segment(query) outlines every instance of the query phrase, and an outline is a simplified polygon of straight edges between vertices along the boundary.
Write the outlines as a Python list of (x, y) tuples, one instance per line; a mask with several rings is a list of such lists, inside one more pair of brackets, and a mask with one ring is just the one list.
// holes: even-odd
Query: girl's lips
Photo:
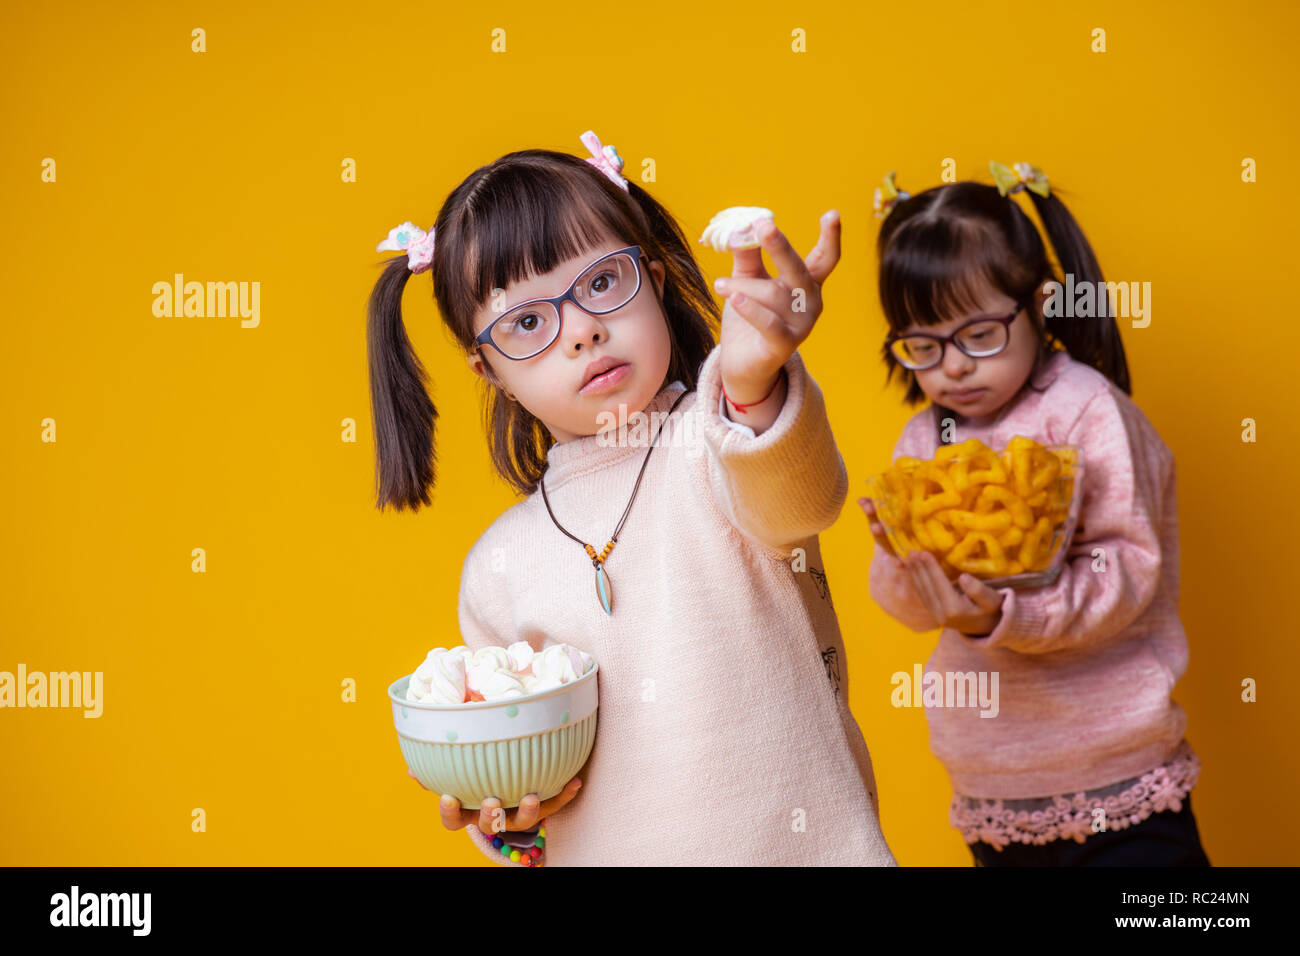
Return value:
[(987, 390), (984, 388), (975, 389), (958, 391), (949, 391), (948, 396), (953, 400), (959, 402), (968, 402), (977, 399)]
[(610, 390), (621, 384), (630, 375), (631, 369), (630, 364), (625, 363), (614, 367), (603, 373), (596, 376), (579, 390), (579, 394), (587, 395), (596, 394)]

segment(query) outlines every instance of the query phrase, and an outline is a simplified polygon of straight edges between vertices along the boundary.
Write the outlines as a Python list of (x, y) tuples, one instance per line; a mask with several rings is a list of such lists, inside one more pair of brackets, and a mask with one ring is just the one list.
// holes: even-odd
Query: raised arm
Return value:
[(724, 415), (721, 406), (720, 348), (715, 348), (702, 367), (698, 386), (701, 429), (709, 453), (712, 493), (725, 514), (742, 533), (785, 555), (799, 542), (826, 529), (838, 518), (848, 493), (848, 474), (833, 437), (820, 389), (807, 373), (800, 353), (794, 352), (784, 365), (789, 383), (783, 406), (772, 425), (759, 436), (742, 433)]
[[(769, 221), (754, 230), (761, 247), (734, 250), (733, 273), (714, 284), (725, 297), (720, 342), (701, 368), (698, 409), (710, 457), (710, 486), (722, 510), (742, 533), (785, 556), (796, 543), (827, 528), (838, 517), (847, 493), (847, 471), (833, 440), (820, 390), (806, 372), (797, 348), (809, 335), (822, 311), (822, 288), (840, 255), (840, 221), (834, 209), (821, 216), (819, 240), (806, 258), (800, 258), (782, 232)], [(770, 255), (778, 273), (770, 277), (763, 264), (763, 249)]]

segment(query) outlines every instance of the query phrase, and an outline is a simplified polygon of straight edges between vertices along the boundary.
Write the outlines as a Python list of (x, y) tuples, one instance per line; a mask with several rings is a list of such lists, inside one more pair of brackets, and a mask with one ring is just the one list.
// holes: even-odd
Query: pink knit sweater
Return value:
[[(816, 536), (839, 516), (848, 491), (847, 471), (834, 441), (820, 391), (796, 352), (787, 363), (788, 394), (778, 419), (761, 436), (728, 422), (721, 407), (720, 349), (715, 348), (702, 367), (697, 391), (684, 399), (664, 427), (607, 568), (613, 587), (613, 615), (607, 615), (598, 602), (591, 559), (551, 522), (539, 491), (506, 510), (472, 547), (463, 566), (459, 607), (460, 636), (471, 649), (526, 640), (536, 649), (563, 641), (594, 655), (600, 664), (598, 730), (577, 798), (547, 819), (546, 865), (896, 865), (880, 829), (874, 772), (864, 739), (848, 707), (847, 661)], [(600, 549), (621, 517), (660, 418), (641, 436), (631, 420), (613, 447), (592, 435), (551, 446), (544, 483), (555, 516), (569, 532)], [(685, 387), (674, 381), (654, 398), (645, 413), (665, 413)], [(492, 861), (513, 866), (475, 826), (467, 833)]]
[[(999, 450), (1016, 434), (1047, 444), (1073, 444), (1082, 448), (1085, 471), (1080, 523), (1060, 576), (1053, 586), (1023, 591), (1005, 588), (1001, 622), (987, 637), (973, 638), (945, 628), (925, 669), (942, 673), (998, 672), (1000, 707), (995, 718), (983, 717), (975, 707), (926, 707), (932, 750), (947, 768), (955, 792), (970, 797), (1010, 799), (1071, 794), (1139, 776), (1174, 761), (1185, 731), (1186, 713), (1169, 696), (1188, 662), (1188, 645), (1178, 614), (1179, 543), (1173, 455), (1140, 409), (1101, 373), (1058, 351), (1043, 366), (1033, 382), (1013, 401), (991, 427), (977, 428), (956, 416), (955, 443), (974, 437)], [(891, 614), (916, 631), (929, 631), (939, 626), (920, 599), (901, 563), (877, 546), (870, 570), (870, 594)], [(893, 454), (930, 459), (939, 445), (934, 405), (909, 420)]]

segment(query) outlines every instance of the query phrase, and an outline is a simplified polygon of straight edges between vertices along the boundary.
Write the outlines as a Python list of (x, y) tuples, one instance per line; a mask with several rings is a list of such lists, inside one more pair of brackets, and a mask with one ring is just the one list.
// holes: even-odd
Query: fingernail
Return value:
[(746, 301), (746, 297), (742, 293), (737, 293), (732, 297), (733, 305), (737, 305), (742, 304)]
[(828, 223), (832, 221), (839, 216), (838, 210), (833, 209), (823, 214), (822, 219)]
[(725, 292), (726, 282), (722, 277), (715, 280), (714, 287), (716, 291), (720, 293)]

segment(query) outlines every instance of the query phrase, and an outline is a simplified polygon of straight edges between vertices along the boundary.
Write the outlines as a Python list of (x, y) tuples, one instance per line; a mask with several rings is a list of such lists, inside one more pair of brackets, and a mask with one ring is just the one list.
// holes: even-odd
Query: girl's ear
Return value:
[(649, 264), (650, 271), (657, 290), (658, 297), (662, 300), (664, 286), (666, 275), (665, 269), (662, 262), (658, 260), (651, 260)]
[(483, 359), (480, 350), (476, 350), (467, 355), (467, 363), (471, 370), (478, 376), (495, 387), (502, 387), (500, 383), (491, 369)]
[(513, 395), (497, 377), (481, 356), (478, 350), (467, 355), (467, 363), (473, 372), (492, 386), (504, 393), (512, 401), (516, 400)]
[(481, 357), (476, 349), (467, 355), (467, 363), (472, 372), (482, 378), (489, 381), (486, 367)]
[(1037, 309), (1039, 316), (1043, 315), (1046, 301), (1051, 297), (1048, 288), (1048, 283), (1055, 280), (1046, 279), (1041, 282), (1036, 290), (1035, 295)]

